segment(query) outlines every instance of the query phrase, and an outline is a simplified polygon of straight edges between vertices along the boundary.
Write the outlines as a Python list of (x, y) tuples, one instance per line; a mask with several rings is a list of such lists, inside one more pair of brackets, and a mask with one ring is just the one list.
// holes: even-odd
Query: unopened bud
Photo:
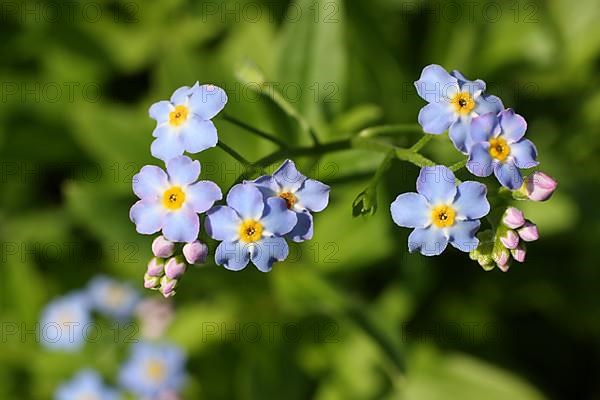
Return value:
[(165, 264), (163, 260), (159, 258), (155, 257), (148, 262), (147, 269), (146, 273), (150, 276), (157, 277), (161, 277), (164, 273), (164, 268)]
[(525, 219), (522, 211), (514, 207), (508, 207), (503, 216), (502, 220), (503, 224), (512, 229), (516, 229), (520, 227), (525, 223)]
[(208, 254), (208, 246), (197, 240), (190, 243), (185, 244), (183, 248), (183, 254), (186, 260), (190, 264), (203, 264), (205, 261)]
[(161, 278), (156, 276), (150, 276), (147, 272), (144, 276), (144, 287), (147, 289), (157, 290), (159, 287)]
[(174, 296), (176, 294), (175, 290), (178, 284), (178, 280), (176, 279), (171, 279), (167, 276), (165, 274), (160, 280), (160, 291), (163, 295), (166, 298)]
[(519, 237), (515, 231), (513, 230), (507, 230), (505, 234), (499, 238), (502, 244), (508, 249), (516, 249), (519, 243)]
[(188, 265), (183, 261), (182, 257), (178, 257), (174, 257), (169, 259), (166, 263), (164, 268), (165, 274), (168, 278), (173, 279), (177, 279), (181, 278), (186, 271)]
[(536, 171), (525, 179), (523, 187), (528, 198), (534, 201), (545, 201), (550, 198), (556, 189), (558, 182), (548, 175), (542, 172)]
[(526, 241), (527, 242), (531, 242), (539, 239), (539, 232), (537, 227), (538, 226), (533, 223), (529, 221), (526, 221), (526, 222), (523, 227), (522, 227), (517, 231), (522, 240)]
[(161, 258), (167, 258), (172, 256), (174, 252), (175, 248), (175, 243), (171, 242), (161, 235), (154, 240), (152, 244), (152, 251), (155, 256)]
[(525, 244), (521, 244), (515, 249), (511, 250), (511, 254), (515, 261), (522, 263), (525, 261), (526, 253), (526, 249), (524, 245)]

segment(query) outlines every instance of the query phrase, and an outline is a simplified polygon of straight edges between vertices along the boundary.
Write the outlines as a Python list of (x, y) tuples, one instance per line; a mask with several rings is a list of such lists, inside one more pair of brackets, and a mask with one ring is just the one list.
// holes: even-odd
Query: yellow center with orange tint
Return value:
[(180, 209), (185, 201), (186, 196), (182, 189), (178, 186), (174, 186), (164, 192), (163, 197), (163, 205), (167, 208), (171, 210), (176, 210)]
[(505, 139), (501, 137), (497, 137), (499, 138), (494, 138), (489, 141), (490, 146), (489, 153), (491, 157), (500, 161), (504, 161), (510, 153), (510, 147)]
[(432, 222), (436, 227), (441, 228), (448, 227), (454, 225), (456, 215), (456, 211), (451, 206), (447, 205), (439, 205), (434, 207), (431, 213)]
[(293, 193), (289, 192), (283, 192), (279, 194), (279, 197), (285, 200), (287, 208), (290, 209), (294, 206), (297, 201), (296, 197)]
[(147, 363), (146, 369), (146, 373), (147, 377), (154, 381), (159, 381), (163, 379), (165, 375), (165, 368), (162, 362), (155, 360), (153, 360)]
[(243, 242), (248, 243), (256, 242), (262, 238), (263, 227), (261, 223), (257, 221), (253, 220), (246, 220), (240, 225), (239, 232), (240, 237)]
[(169, 116), (169, 120), (170, 124), (174, 126), (178, 126), (185, 122), (187, 120), (189, 113), (189, 108), (183, 105), (177, 105), (174, 110), (170, 112)]
[(458, 114), (462, 115), (466, 115), (470, 113), (475, 107), (475, 103), (471, 95), (467, 92), (459, 92), (451, 99), (451, 103)]

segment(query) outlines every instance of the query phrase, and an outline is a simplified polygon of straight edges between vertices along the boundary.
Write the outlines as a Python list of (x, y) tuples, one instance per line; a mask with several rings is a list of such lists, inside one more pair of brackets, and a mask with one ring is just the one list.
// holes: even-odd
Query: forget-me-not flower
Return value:
[(157, 124), (152, 136), (156, 137), (150, 148), (152, 155), (166, 162), (172, 158), (181, 155), (186, 151), (190, 153), (196, 153), (215, 146), (218, 140), (217, 131), (211, 119), (221, 111), (227, 102), (227, 96), (224, 90), (214, 85), (201, 85), (197, 82), (193, 87), (184, 86), (176, 90), (171, 97), (170, 101), (163, 100), (153, 104), (149, 110), (150, 117), (156, 120)]
[(503, 111), (497, 115), (492, 112), (473, 119), (471, 130), (473, 144), (470, 150), (467, 165), (467, 169), (476, 176), (485, 177), (493, 173), (502, 185), (512, 190), (519, 189), (524, 182), (519, 168), (531, 168), (540, 164), (536, 161), (537, 153), (535, 145), (530, 141), (523, 138), (527, 128), (527, 124), (524, 118), (509, 109)]
[(486, 85), (484, 81), (480, 80), (471, 81), (464, 77), (459, 71), (447, 72), (443, 67), (433, 64), (424, 68), (420, 78), (415, 84), (419, 96), (430, 103), (421, 109), (418, 116), (418, 121), (426, 133), (435, 134), (441, 134), (449, 129), (449, 136), (457, 149), (466, 154), (471, 144), (469, 134), (471, 119), (476, 116), (491, 112), (499, 113), (504, 107), (499, 97), (485, 94)]
[(40, 340), (43, 346), (53, 350), (61, 350), (74, 351), (79, 349), (83, 346), (85, 339), (85, 330), (91, 322), (89, 298), (83, 293), (79, 292), (75, 292), (56, 299), (49, 303), (42, 312), (39, 329)]
[(298, 221), (293, 229), (286, 236), (296, 242), (300, 242), (311, 239), (313, 235), (313, 218), (311, 212), (319, 212), (326, 208), (328, 204), (330, 187), (316, 180), (309, 179), (298, 171), (293, 161), (287, 160), (270, 176), (262, 176), (252, 182), (261, 190), (265, 198), (278, 197), (284, 199), (288, 208), (296, 213)]
[(87, 290), (92, 307), (107, 316), (121, 320), (128, 318), (133, 314), (134, 310), (140, 299), (139, 293), (132, 287), (128, 284), (105, 276), (97, 276), (90, 281)]
[(172, 242), (192, 242), (198, 237), (199, 229), (199, 219), (198, 214), (206, 211), (211, 208), (215, 201), (220, 200), (222, 196), (220, 189), (213, 181), (196, 181), (200, 174), (201, 167), (199, 161), (192, 161), (188, 156), (179, 156), (167, 162), (167, 174), (161, 168), (154, 166), (145, 166), (133, 177), (133, 190), (140, 200), (134, 204), (130, 211), (130, 218), (136, 225), (137, 231), (142, 234), (152, 234), (162, 230), (164, 237)]
[(468, 252), (477, 247), (479, 240), (474, 236), (480, 225), (479, 219), (488, 214), (490, 206), (486, 198), (487, 189), (483, 184), (472, 181), (464, 182), (456, 186), (454, 173), (448, 168), (440, 165), (433, 167), (425, 167), (421, 169), (417, 182), (417, 193), (406, 193), (399, 195), (391, 205), (392, 218), (397, 225), (410, 228), (415, 228), (408, 238), (408, 245), (410, 253), (418, 250), (424, 255), (428, 256), (439, 255), (444, 251), (448, 243), (461, 251)]
[(296, 213), (288, 209), (286, 201), (279, 197), (272, 197), (265, 200), (261, 192), (253, 183), (242, 183), (234, 186), (227, 195), (227, 206), (218, 206), (208, 211), (205, 223), (207, 232), (212, 238), (221, 241), (216, 250), (215, 259), (217, 264), (231, 270), (237, 271), (246, 267), (250, 259), (262, 273), (270, 271), (274, 262), (284, 260), (287, 256), (289, 251), (288, 246), (283, 236), (291, 231), (297, 223)]
[(71, 381), (64, 384), (57, 389), (54, 396), (54, 400), (120, 400), (121, 396), (116, 390), (105, 385), (99, 374), (92, 370), (83, 370), (76, 375)]
[(170, 344), (162, 343), (139, 342), (133, 345), (130, 357), (121, 368), (119, 376), (119, 380), (122, 386), (127, 390), (143, 398), (154, 398), (163, 392), (168, 391), (179, 391), (185, 382), (185, 356), (183, 352), (179, 347)]

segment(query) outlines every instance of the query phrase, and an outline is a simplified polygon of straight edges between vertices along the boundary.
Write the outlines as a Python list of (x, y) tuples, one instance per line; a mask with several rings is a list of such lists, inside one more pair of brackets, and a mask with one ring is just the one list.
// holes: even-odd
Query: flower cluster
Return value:
[(286, 239), (299, 243), (313, 237), (313, 213), (321, 211), (327, 206), (330, 188), (323, 183), (310, 179), (298, 172), (293, 162), (288, 160), (273, 174), (234, 185), (227, 194), (226, 205), (213, 206), (223, 198), (221, 190), (214, 182), (199, 179), (201, 168), (199, 161), (194, 161), (182, 153), (197, 153), (215, 146), (218, 141), (217, 131), (211, 119), (223, 109), (227, 101), (226, 93), (217, 86), (196, 84), (192, 87), (183, 87), (175, 91), (169, 101), (160, 101), (150, 107), (149, 114), (157, 123), (151, 148), (151, 154), (165, 162), (166, 171), (157, 166), (146, 165), (133, 177), (133, 190), (139, 199), (130, 209), (130, 217), (138, 233), (150, 235), (161, 232), (151, 245), (155, 257), (148, 263), (143, 285), (149, 289), (158, 290), (166, 297), (173, 296), (179, 281), (186, 271), (188, 264), (203, 264), (208, 254), (208, 246), (199, 241), (201, 215), (206, 213), (205, 227), (209, 236), (220, 242), (215, 252), (215, 263), (235, 272), (245, 268), (250, 261), (262, 272), (270, 271), (274, 262), (285, 260), (289, 251)]
[[(524, 262), (526, 250), (524, 243), (537, 240), (539, 236), (537, 226), (524, 218), (523, 214), (516, 208), (507, 206), (509, 199), (544, 201), (550, 198), (556, 187), (556, 181), (542, 172), (535, 172), (524, 179), (521, 170), (538, 166), (537, 149), (531, 141), (524, 138), (527, 128), (526, 120), (511, 109), (505, 109), (501, 99), (485, 93), (486, 84), (481, 80), (470, 81), (457, 71), (449, 73), (438, 65), (431, 65), (424, 68), (420, 78), (415, 84), (418, 94), (429, 103), (421, 109), (418, 120), (424, 131), (431, 134), (441, 134), (447, 131), (452, 142), (459, 151), (467, 156), (466, 163), (467, 170), (477, 177), (488, 177), (493, 173), (502, 187), (498, 190), (491, 190), (484, 184), (472, 181), (460, 182), (449, 168), (442, 166), (422, 167), (417, 183), (417, 193), (401, 193), (391, 205), (391, 216), (398, 226), (414, 228), (408, 239), (409, 252), (418, 251), (427, 256), (440, 255), (449, 243), (459, 250), (470, 253), (471, 258), (478, 261), (485, 270), (498, 266), (503, 272), (508, 270), (511, 258), (519, 262)], [(477, 234), (481, 224), (479, 219), (486, 217), (492, 229)], [(495, 210), (490, 211), (490, 204), (487, 199), (488, 194), (494, 198)]]

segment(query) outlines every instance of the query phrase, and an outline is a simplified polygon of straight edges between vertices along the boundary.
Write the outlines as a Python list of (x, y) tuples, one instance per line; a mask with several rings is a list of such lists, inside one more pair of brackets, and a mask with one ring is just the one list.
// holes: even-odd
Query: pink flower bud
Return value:
[(207, 245), (197, 240), (190, 243), (185, 244), (183, 248), (183, 254), (186, 260), (190, 264), (203, 264), (205, 261), (208, 254), (208, 249)]
[(525, 245), (521, 244), (515, 249), (511, 250), (511, 254), (515, 261), (522, 263), (525, 261), (526, 253)]
[(518, 246), (519, 242), (519, 237), (515, 231), (513, 230), (508, 230), (504, 236), (500, 237), (500, 240), (503, 245), (508, 249), (514, 249)]
[(186, 271), (188, 265), (183, 261), (181, 257), (173, 257), (168, 260), (165, 265), (165, 274), (168, 278), (173, 279), (177, 279), (181, 278)]
[(542, 172), (536, 171), (525, 179), (524, 186), (525, 186), (527, 195), (530, 200), (537, 201), (546, 201), (551, 197), (557, 186), (557, 182), (553, 178)]
[(164, 273), (164, 266), (165, 264), (163, 260), (159, 258), (155, 257), (150, 260), (150, 261), (147, 266), (147, 270), (146, 273), (150, 276), (157, 277), (161, 277)]
[(154, 240), (152, 244), (152, 251), (155, 256), (161, 258), (167, 258), (172, 256), (174, 252), (175, 247), (175, 243), (171, 242), (161, 235)]
[(537, 226), (533, 223), (529, 221), (526, 221), (526, 222), (522, 228), (518, 229), (518, 233), (522, 240), (526, 241), (527, 242), (531, 242), (536, 240), (539, 239), (539, 234)]
[(174, 296), (176, 294), (175, 289), (177, 287), (178, 281), (177, 279), (171, 279), (167, 276), (165, 274), (160, 280), (160, 291), (163, 295), (166, 298)]
[(510, 267), (510, 263), (508, 261), (507, 263), (502, 265), (498, 264), (497, 264), (499, 269), (503, 272), (507, 272), (508, 271)]
[(514, 207), (508, 207), (504, 214), (502, 221), (504, 225), (512, 229), (515, 229), (520, 227), (525, 223), (525, 219), (522, 211)]
[(502, 268), (507, 265), (510, 259), (510, 254), (508, 250), (504, 249), (501, 251), (494, 252), (492, 256), (494, 260), (500, 269), (504, 269)]
[(160, 277), (152, 276), (145, 274), (144, 277), (144, 287), (147, 289), (151, 289), (155, 290), (159, 288), (160, 284)]

